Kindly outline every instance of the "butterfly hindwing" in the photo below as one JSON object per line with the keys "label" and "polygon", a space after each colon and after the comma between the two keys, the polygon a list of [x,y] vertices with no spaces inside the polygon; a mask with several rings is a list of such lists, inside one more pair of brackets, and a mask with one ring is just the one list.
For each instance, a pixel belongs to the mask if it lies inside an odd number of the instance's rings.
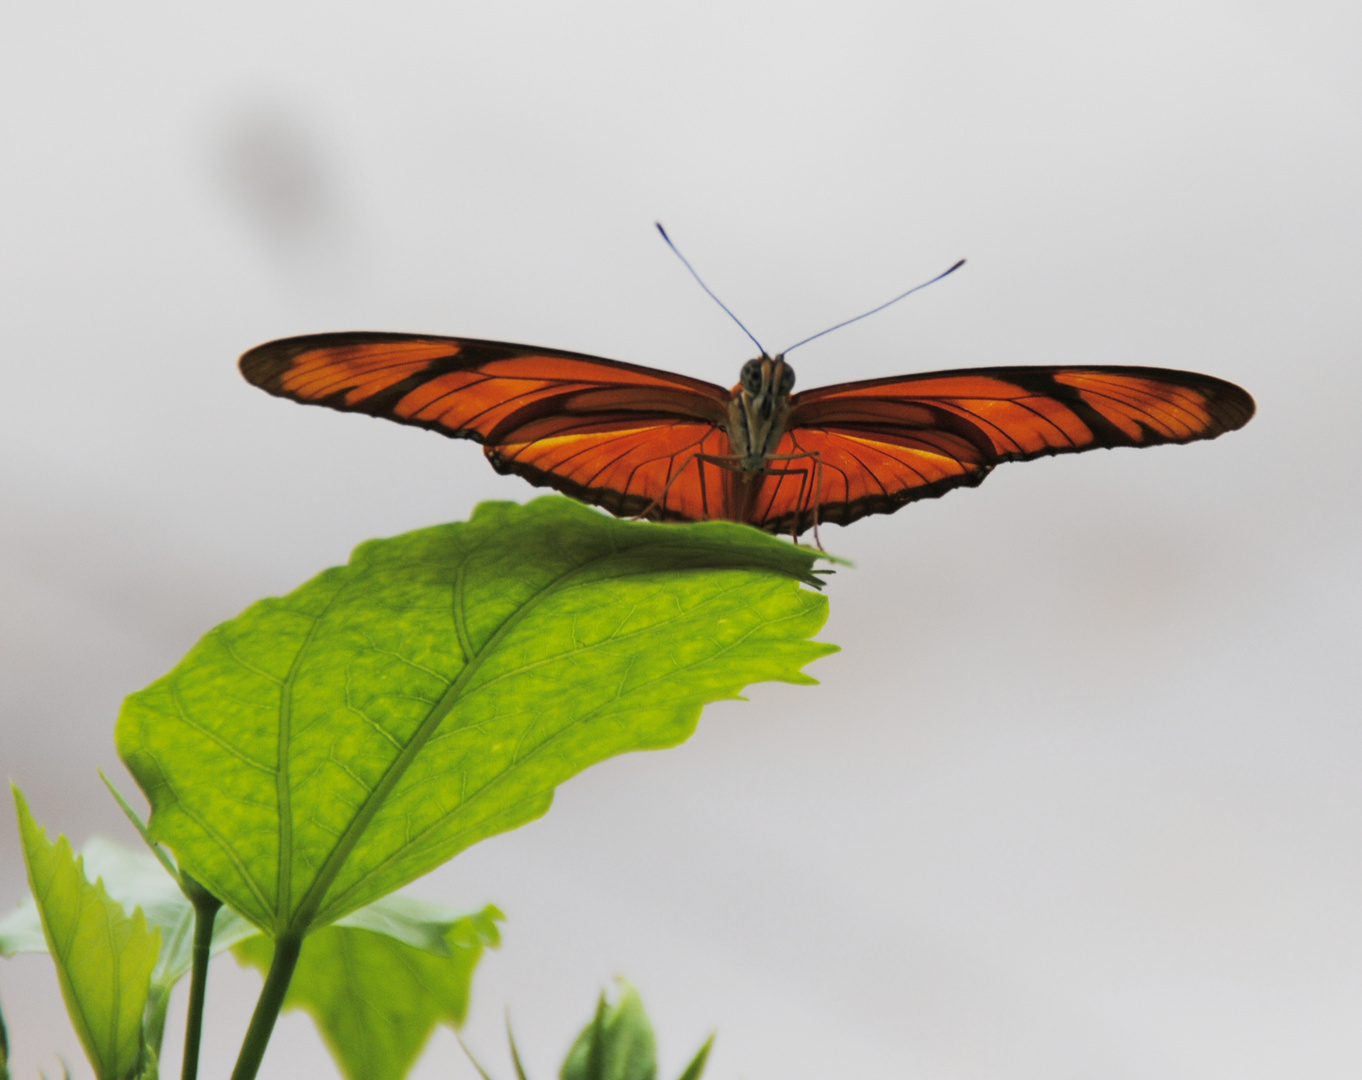
{"label": "butterfly hindwing", "polygon": [[706,459],[728,455],[728,437],[714,424],[674,420],[644,424],[610,421],[577,425],[567,438],[544,434],[550,424],[528,424],[512,440],[487,445],[487,456],[499,472],[519,474],[538,486],[547,486],[625,517],[645,513],[664,520],[697,521],[730,516],[726,499],[729,471]]}

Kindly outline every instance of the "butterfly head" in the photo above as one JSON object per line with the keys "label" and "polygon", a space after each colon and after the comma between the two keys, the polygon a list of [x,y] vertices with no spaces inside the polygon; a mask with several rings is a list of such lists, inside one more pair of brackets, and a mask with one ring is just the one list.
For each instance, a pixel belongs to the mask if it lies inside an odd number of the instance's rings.
{"label": "butterfly head", "polygon": [[732,453],[742,461],[742,471],[754,472],[764,468],[769,455],[773,454],[787,425],[790,408],[790,394],[795,382],[795,375],[782,356],[771,357],[764,354],[745,363],[729,404],[729,420],[726,428]]}
{"label": "butterfly head", "polygon": [[764,355],[748,361],[744,364],[740,374],[740,387],[745,396],[751,399],[757,410],[765,415],[769,415],[777,400],[789,397],[795,383],[795,374],[792,368],[784,362],[783,355],[774,358]]}

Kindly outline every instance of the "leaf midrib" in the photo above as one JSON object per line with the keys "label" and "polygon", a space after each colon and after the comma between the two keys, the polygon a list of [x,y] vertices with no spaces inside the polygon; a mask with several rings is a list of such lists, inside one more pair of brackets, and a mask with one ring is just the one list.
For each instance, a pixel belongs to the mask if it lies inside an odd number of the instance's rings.
{"label": "leaf midrib", "polygon": [[329,599],[322,611],[314,617],[286,675],[280,686],[281,690],[277,751],[278,755],[275,785],[279,817],[279,846],[275,906],[275,922],[281,932],[285,929],[279,925],[279,915],[287,913],[291,905],[293,852],[292,847],[291,766],[289,755],[291,744],[291,723],[293,707],[293,688],[305,656],[326,616],[332,611],[338,599],[345,594],[349,583],[345,583]]}
{"label": "leaf midrib", "polygon": [[[494,793],[520,767],[548,752],[550,747],[587,722],[617,708],[623,695],[617,693],[615,697],[582,714],[544,740],[473,792],[461,798],[460,805],[426,827],[417,836],[424,837],[447,825],[450,819],[473,803]],[[805,612],[799,611],[775,620],[768,620],[744,629],[740,635],[720,648],[718,652],[680,666],[677,670],[689,670],[714,660],[745,645],[758,631],[780,622],[804,618]],[[373,867],[371,873],[379,873],[388,866],[410,855],[413,848],[418,846],[419,840],[415,838]],[[630,688],[628,696],[642,692],[644,688],[661,680],[664,676],[656,676]],[[477,830],[485,825],[487,818],[477,818],[457,835]],[[363,880],[354,882],[338,900],[362,886]],[[704,705],[702,698],[695,698],[693,704]],[[665,676],[670,679],[674,671]]]}
{"label": "leaf midrib", "polygon": [[[306,933],[327,892],[370,823],[415,758],[459,700],[468,683],[499,644],[528,614],[578,576],[595,566],[619,555],[619,549],[613,546],[609,551],[571,567],[541,589],[508,616],[482,647],[467,655],[464,667],[423,721],[407,744],[388,766],[330,852],[288,923],[293,932]],[[461,616],[464,609],[465,568],[483,544],[466,552],[455,577],[453,599],[456,612]]]}

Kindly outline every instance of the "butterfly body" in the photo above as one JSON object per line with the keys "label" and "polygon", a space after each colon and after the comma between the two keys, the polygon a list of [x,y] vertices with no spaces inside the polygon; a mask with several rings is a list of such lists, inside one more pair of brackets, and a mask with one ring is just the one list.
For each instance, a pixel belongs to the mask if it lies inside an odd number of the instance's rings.
{"label": "butterfly body", "polygon": [[1235,384],[1192,372],[1140,367],[1000,367],[937,372],[840,384],[793,393],[794,372],[780,355],[747,361],[733,390],[678,374],[566,351],[464,338],[360,332],[283,339],[253,348],[240,359],[245,379],[279,397],[378,416],[481,442],[492,466],[622,515],[682,521],[725,519],[796,535],[822,522],[846,523],[959,487],[978,485],[998,463],[1103,447],[1144,446],[1209,439],[1244,425],[1254,413],[1253,399]]}

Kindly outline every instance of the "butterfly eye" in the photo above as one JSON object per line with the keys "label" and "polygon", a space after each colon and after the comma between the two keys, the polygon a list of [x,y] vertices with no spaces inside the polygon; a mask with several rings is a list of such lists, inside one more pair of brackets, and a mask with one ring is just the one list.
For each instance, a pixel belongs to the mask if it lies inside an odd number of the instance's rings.
{"label": "butterfly eye", "polygon": [[762,388],[762,359],[753,359],[743,365],[740,376],[740,384],[744,391],[752,395],[758,395]]}
{"label": "butterfly eye", "polygon": [[779,395],[784,396],[790,394],[795,384],[795,374],[792,368],[788,366],[784,366],[780,379],[778,390]]}

